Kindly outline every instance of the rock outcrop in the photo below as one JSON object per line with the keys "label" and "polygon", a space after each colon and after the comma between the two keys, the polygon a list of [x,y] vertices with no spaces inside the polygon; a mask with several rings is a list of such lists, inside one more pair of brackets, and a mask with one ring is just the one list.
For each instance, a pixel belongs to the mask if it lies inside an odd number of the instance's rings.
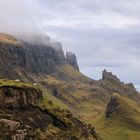
{"label": "rock outcrop", "polygon": [[105,93],[105,91],[111,95],[114,93],[119,93],[121,95],[126,96],[132,99],[136,100],[140,100],[139,92],[136,89],[132,83],[127,83],[129,84],[120,81],[117,77],[117,76],[114,75],[110,72],[108,72],[105,70],[104,69],[102,78],[103,79],[99,80],[99,82],[104,91]]}
{"label": "rock outcrop", "polygon": [[21,87],[11,86],[7,85],[9,86],[0,86],[0,107],[5,108],[22,108],[26,107],[30,105],[35,105],[42,97],[42,93],[40,89],[29,87]]}
{"label": "rock outcrop", "polygon": [[107,72],[105,69],[102,73],[102,79],[104,80],[108,80],[114,82],[119,82],[120,84],[120,80],[116,77],[118,76],[113,75],[111,72]]}
{"label": "rock outcrop", "polygon": [[56,56],[57,60],[59,60],[57,63],[61,65],[62,64],[66,64],[66,59],[63,51],[62,44],[59,42],[53,42],[52,44],[51,42],[51,47],[54,48],[55,52],[56,50]]}
{"label": "rock outcrop", "polygon": [[107,106],[106,113],[106,117],[108,118],[114,116],[112,115],[116,115],[114,114],[118,112],[117,111],[119,104],[119,100],[118,96],[120,95],[113,95],[110,100]]}
{"label": "rock outcrop", "polygon": [[66,52],[66,59],[68,64],[71,65],[71,66],[79,71],[79,67],[77,61],[76,55],[74,53],[70,52]]}

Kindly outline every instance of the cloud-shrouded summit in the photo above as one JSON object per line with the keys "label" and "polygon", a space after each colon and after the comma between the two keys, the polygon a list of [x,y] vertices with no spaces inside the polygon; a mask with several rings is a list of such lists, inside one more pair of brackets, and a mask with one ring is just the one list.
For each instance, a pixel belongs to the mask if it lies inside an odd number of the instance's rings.
{"label": "cloud-shrouded summit", "polygon": [[120,0],[116,1],[110,0],[68,0],[15,0],[0,0],[0,28],[1,32],[22,32],[43,32],[62,42],[65,50],[69,50],[75,52],[77,55],[81,71],[90,76],[94,78],[100,78],[101,72],[105,68],[111,71],[119,76],[121,80],[128,82],[134,82],[137,87],[140,87],[140,82],[139,78],[140,72],[140,42],[139,38],[140,34],[140,2],[137,0],[129,1],[131,0]]}

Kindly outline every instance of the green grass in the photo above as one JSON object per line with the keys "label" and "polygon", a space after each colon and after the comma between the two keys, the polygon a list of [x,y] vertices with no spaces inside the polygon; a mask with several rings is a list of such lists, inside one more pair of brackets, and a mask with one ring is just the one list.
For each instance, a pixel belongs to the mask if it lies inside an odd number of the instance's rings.
{"label": "green grass", "polygon": [[[58,109],[59,106],[62,110],[64,109],[71,110],[75,116],[77,116],[86,123],[91,124],[95,127],[98,134],[102,140],[140,140],[140,134],[139,132],[140,128],[140,113],[139,104],[135,98],[131,98],[130,93],[127,94],[127,91],[123,93],[126,89],[125,85],[116,84],[116,85],[109,82],[100,81],[90,85],[90,79],[80,73],[68,65],[57,67],[56,75],[64,75],[61,77],[56,77],[52,74],[53,75],[39,75],[41,74],[36,75],[30,74],[30,78],[37,82],[43,91],[44,98],[39,106],[43,106],[50,110],[55,110],[54,108]],[[113,91],[118,91],[118,89],[123,89],[119,91],[121,91],[123,96],[115,95],[113,96],[118,96],[120,105],[117,114],[113,118],[107,119],[104,113],[106,109],[107,104]],[[65,100],[55,97],[52,92],[53,87],[58,90]],[[26,78],[26,76],[21,73],[21,77]],[[64,117],[60,114],[58,114],[62,118]],[[50,104],[50,101],[52,101],[53,105]],[[133,95],[136,97],[138,96]]]}
{"label": "green grass", "polygon": [[94,125],[98,134],[99,135],[101,140],[139,140],[140,138],[140,112],[139,105],[135,102],[125,97],[118,95],[115,94],[114,96],[117,96],[119,104],[118,109],[117,107],[117,112],[112,117],[108,118],[107,119],[105,113],[102,113],[97,117],[90,122],[90,123]]}
{"label": "green grass", "polygon": [[57,66],[57,71],[60,75],[60,73],[65,75],[65,80],[71,81],[75,80],[73,81],[80,81],[86,83],[84,82],[88,82],[91,80],[89,78],[78,71],[71,66],[69,65],[63,65],[58,67]]}
{"label": "green grass", "polygon": [[140,139],[140,135],[139,130],[137,130],[133,128],[128,124],[124,122],[119,119],[113,119],[115,118],[111,119],[113,118],[109,119],[106,119],[104,114],[100,114],[96,120],[94,120],[94,123],[92,122],[94,125],[98,134],[99,135],[101,140],[138,140]]}
{"label": "green grass", "polygon": [[13,80],[1,79],[0,80],[0,87],[7,86],[20,87],[32,87],[36,88],[35,85],[34,87],[32,83],[31,83],[17,82]]}

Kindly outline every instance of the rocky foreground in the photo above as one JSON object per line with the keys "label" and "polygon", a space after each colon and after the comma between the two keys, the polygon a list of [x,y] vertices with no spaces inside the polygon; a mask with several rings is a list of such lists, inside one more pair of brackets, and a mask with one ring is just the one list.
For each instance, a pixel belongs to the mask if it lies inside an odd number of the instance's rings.
{"label": "rocky foreground", "polygon": [[62,110],[58,107],[55,107],[51,101],[46,101],[47,103],[42,104],[42,98],[43,100],[42,92],[39,88],[38,86],[33,86],[25,83],[6,80],[1,80],[0,85],[0,138],[3,140],[9,140],[7,139],[16,140],[25,140],[23,139],[31,140],[38,139],[45,140],[47,139],[52,140],[59,139],[57,140],[68,139],[74,140],[77,139],[97,139],[96,133],[94,127],[84,125],[82,122],[75,118],[74,118],[70,112],[66,110]]}

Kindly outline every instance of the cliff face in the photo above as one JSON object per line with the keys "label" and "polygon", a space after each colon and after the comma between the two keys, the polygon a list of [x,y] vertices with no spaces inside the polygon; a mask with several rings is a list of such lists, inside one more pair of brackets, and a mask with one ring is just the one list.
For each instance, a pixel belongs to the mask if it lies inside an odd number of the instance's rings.
{"label": "cliff face", "polygon": [[24,56],[25,56],[25,52],[22,46],[20,46],[18,47],[12,44],[13,45],[9,44],[6,44],[2,42],[0,42],[0,55],[1,53],[0,58],[0,76],[3,77],[10,77],[11,74],[12,76],[12,72],[14,75],[13,70],[17,67],[25,67],[25,57],[21,57]]}
{"label": "cliff face", "polygon": [[35,73],[50,73],[54,72],[56,66],[58,65],[62,65],[66,63],[65,57],[63,57],[63,51],[62,49],[58,50],[58,51],[50,46],[40,46],[33,44],[24,43],[22,46],[24,47],[25,56],[22,57],[25,58],[25,65],[24,67],[27,71]]}
{"label": "cliff face", "polygon": [[67,63],[66,60],[65,56],[63,51],[62,44],[58,42],[53,42],[52,44],[51,42],[51,47],[55,50],[56,54],[56,58],[57,64],[66,64]]}
{"label": "cliff face", "polygon": [[30,105],[34,105],[42,98],[42,94],[41,90],[37,89],[38,88],[24,87],[8,86],[1,86],[0,89],[0,107],[5,108],[21,108],[26,107]]}
{"label": "cliff face", "polygon": [[77,61],[76,55],[74,53],[70,52],[66,52],[66,59],[69,65],[70,65],[79,71],[79,67]]}
{"label": "cliff face", "polygon": [[[17,76],[14,76],[14,70],[17,68],[21,68],[27,71],[27,72],[36,73],[45,73],[43,74],[53,73],[55,70],[56,66],[62,65],[69,64],[78,70],[79,70],[77,63],[76,57],[75,55],[71,53],[67,53],[67,59],[65,58],[61,43],[57,42],[50,43],[52,42],[48,41],[48,39],[46,44],[44,37],[43,39],[38,37],[34,38],[37,40],[27,40],[26,42],[26,39],[22,40],[17,40],[15,39],[11,36],[7,35],[6,41],[3,39],[6,35],[2,35],[4,34],[0,35],[2,39],[0,41],[0,55],[1,53],[0,60],[0,75],[1,77],[5,77],[12,78]],[[12,37],[12,41],[11,39]],[[13,42],[14,39],[14,43]]]}

